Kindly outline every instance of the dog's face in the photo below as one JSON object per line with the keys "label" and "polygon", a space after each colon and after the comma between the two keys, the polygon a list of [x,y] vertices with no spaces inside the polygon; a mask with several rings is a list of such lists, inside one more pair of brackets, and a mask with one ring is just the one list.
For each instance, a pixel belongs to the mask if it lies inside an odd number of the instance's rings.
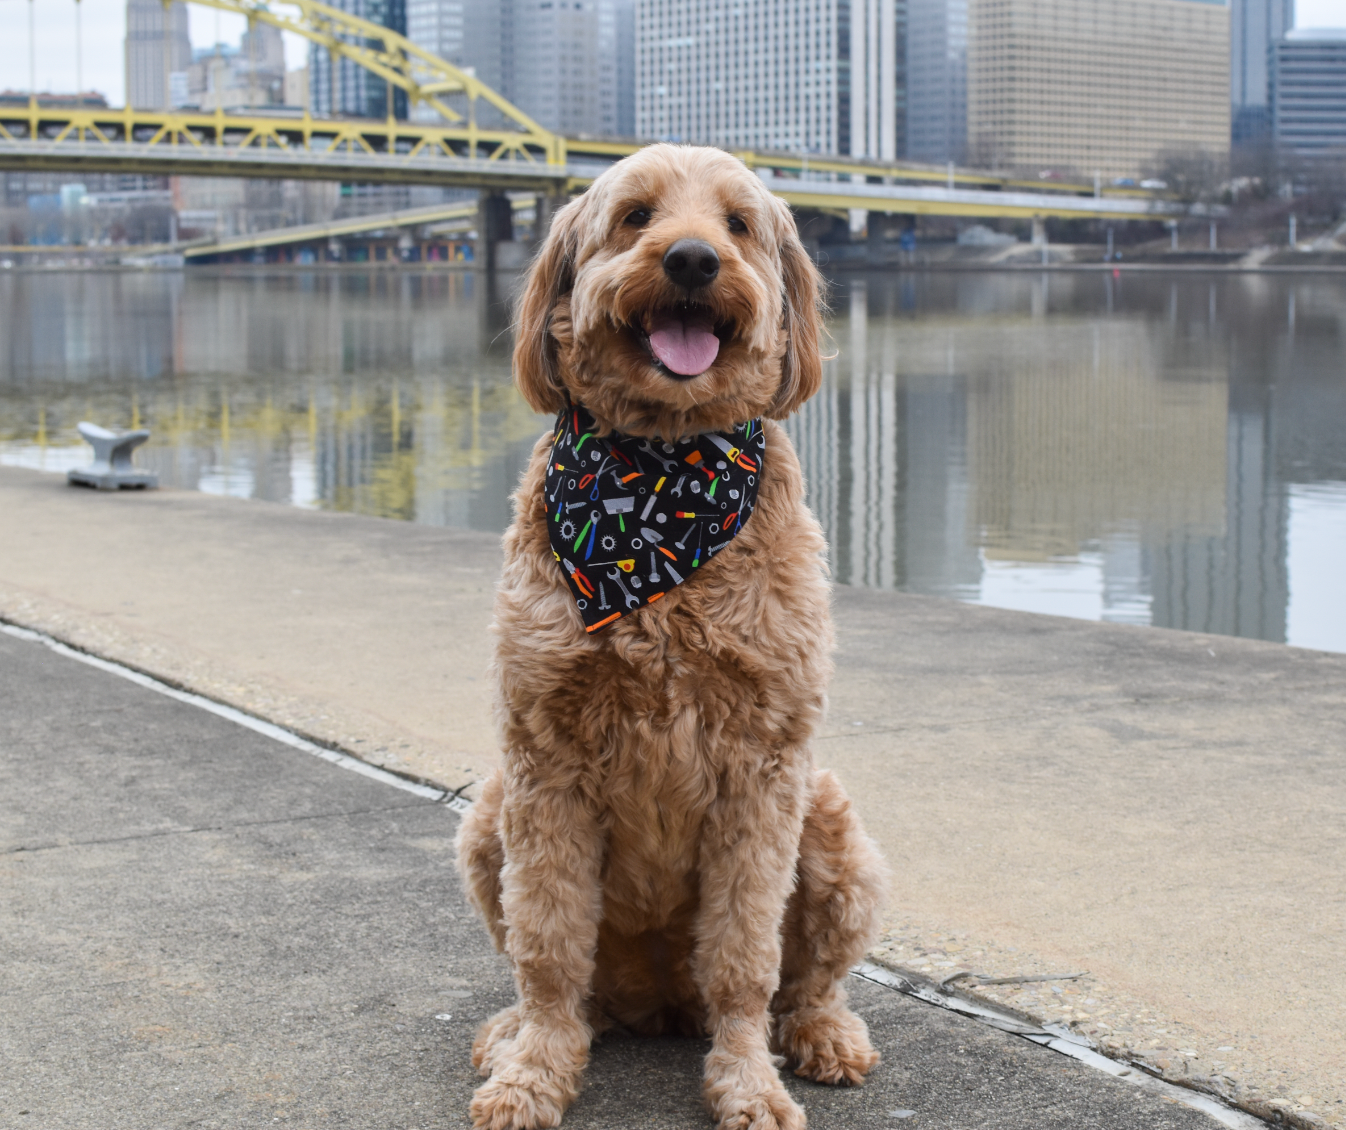
{"label": "dog's face", "polygon": [[587,407],[601,424],[630,434],[675,437],[728,427],[761,414],[782,419],[816,392],[821,376],[818,272],[801,245],[792,215],[741,162],[720,150],[659,144],[643,149],[604,172],[585,194],[560,210],[528,277],[516,319],[515,374],[524,396],[537,411],[559,411],[566,395]]}

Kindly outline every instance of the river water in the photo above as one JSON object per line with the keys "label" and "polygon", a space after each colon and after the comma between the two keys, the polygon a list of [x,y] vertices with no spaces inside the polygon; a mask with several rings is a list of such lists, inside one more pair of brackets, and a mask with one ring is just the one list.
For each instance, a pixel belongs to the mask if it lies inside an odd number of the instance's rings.
{"label": "river water", "polygon": [[[821,392],[789,426],[805,466],[812,504],[827,532],[837,581],[1077,617],[1208,631],[1346,652],[1346,278],[1325,276],[929,272],[837,277],[830,321],[834,350]],[[510,386],[508,328],[499,294],[469,273],[70,273],[0,275],[0,463],[59,472],[88,460],[74,427],[80,419],[154,431],[136,458],[168,486],[497,532],[509,522],[509,495],[545,420],[532,414]]]}

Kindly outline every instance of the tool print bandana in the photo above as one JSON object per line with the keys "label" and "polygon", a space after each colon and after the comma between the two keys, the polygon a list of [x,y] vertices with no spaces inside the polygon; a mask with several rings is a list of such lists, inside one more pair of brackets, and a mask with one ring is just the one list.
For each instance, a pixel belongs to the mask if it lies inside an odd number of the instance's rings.
{"label": "tool print bandana", "polygon": [[594,418],[581,406],[568,406],[559,414],[545,484],[551,547],[571,586],[588,632],[598,631],[643,606],[656,601],[731,542],[754,509],[765,445],[760,419],[723,433],[704,433],[675,443],[614,434],[598,438]]}

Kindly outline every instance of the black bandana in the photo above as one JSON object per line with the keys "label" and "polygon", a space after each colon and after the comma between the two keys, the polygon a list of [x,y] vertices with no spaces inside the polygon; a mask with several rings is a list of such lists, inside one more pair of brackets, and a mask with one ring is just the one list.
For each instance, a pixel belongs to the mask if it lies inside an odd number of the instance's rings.
{"label": "black bandana", "polygon": [[609,625],[625,614],[661,597],[731,541],[754,510],[765,445],[760,420],[752,420],[727,433],[704,433],[674,443],[615,434],[597,438],[594,420],[584,407],[569,406],[559,414],[545,484],[551,547],[571,586],[589,633]]}

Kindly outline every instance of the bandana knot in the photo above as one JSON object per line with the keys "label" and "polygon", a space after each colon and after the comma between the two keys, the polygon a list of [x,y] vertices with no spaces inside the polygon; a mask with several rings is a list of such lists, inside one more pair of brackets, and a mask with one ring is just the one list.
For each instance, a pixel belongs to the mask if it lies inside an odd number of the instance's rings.
{"label": "bandana knot", "polygon": [[559,413],[545,481],[550,543],[590,634],[657,600],[730,543],[754,511],[765,449],[761,420],[751,420],[726,432],[705,432],[677,442],[613,434],[600,438],[594,419],[583,406],[569,405]]}

